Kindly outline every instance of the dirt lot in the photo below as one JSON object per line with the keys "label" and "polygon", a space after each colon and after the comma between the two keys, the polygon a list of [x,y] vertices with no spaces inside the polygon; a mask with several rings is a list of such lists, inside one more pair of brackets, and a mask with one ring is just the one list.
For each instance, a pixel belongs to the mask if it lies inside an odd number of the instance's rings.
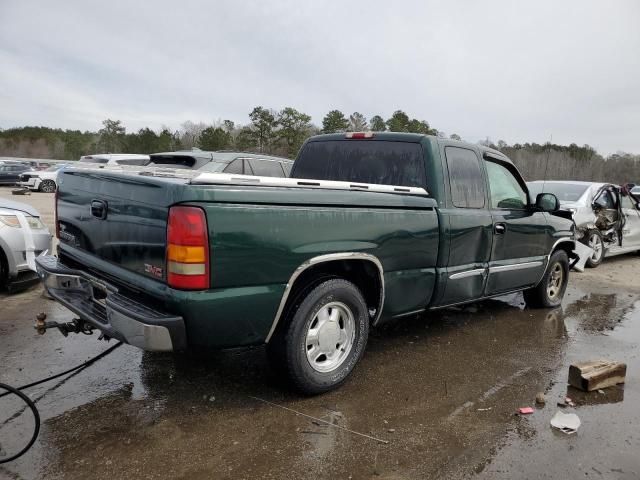
{"label": "dirt lot", "polygon": [[[377,478],[386,479],[459,478],[640,478],[640,409],[640,256],[630,255],[606,260],[600,268],[571,276],[570,286],[562,307],[552,311],[525,309],[521,295],[513,295],[463,308],[431,313],[374,330],[365,357],[343,389],[319,397],[304,398],[287,391],[266,366],[263,348],[215,353],[205,356],[148,354],[126,345],[81,373],[28,391],[38,401],[43,428],[33,449],[17,461],[0,467],[0,478],[18,479],[153,478],[211,479],[230,478]],[[64,337],[53,330],[40,337],[31,329],[36,314],[44,310],[53,321],[72,318],[68,311],[43,297],[38,286],[14,296],[0,295],[0,382],[21,385],[74,366],[110,346],[91,336]],[[627,385],[585,395],[566,386],[568,367],[573,361],[606,358],[628,362]],[[577,434],[569,436],[551,429],[549,421],[567,395],[578,403],[573,410],[583,421]],[[14,452],[33,422],[26,414],[0,425],[0,455]],[[52,195],[39,193],[15,198],[38,207],[46,222],[52,224]],[[533,406],[537,392],[546,392],[547,404],[526,417],[514,415],[518,407]],[[388,442],[383,443],[297,415],[294,410]],[[17,411],[18,402],[0,398],[0,423]],[[8,189],[0,189],[0,196],[10,196]]]}

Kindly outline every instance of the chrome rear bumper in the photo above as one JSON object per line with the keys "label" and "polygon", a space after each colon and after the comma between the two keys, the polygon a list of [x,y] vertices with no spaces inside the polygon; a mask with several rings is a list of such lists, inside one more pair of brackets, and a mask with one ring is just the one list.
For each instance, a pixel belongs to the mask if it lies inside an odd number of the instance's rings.
{"label": "chrome rear bumper", "polygon": [[72,269],[61,263],[56,256],[41,256],[36,259],[37,272],[47,292],[56,300],[84,320],[103,332],[108,336],[148,351],[167,351],[184,350],[186,346],[186,331],[182,317],[161,312],[125,296],[118,292],[118,288],[81,270]]}

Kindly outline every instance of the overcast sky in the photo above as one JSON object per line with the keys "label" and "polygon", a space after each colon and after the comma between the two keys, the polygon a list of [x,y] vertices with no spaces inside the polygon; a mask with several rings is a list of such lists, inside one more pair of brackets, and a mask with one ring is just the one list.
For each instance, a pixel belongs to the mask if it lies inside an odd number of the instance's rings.
{"label": "overcast sky", "polygon": [[19,0],[0,0],[0,128],[31,125],[98,130],[103,118],[121,119],[128,130],[166,125],[174,129],[186,120],[210,122],[224,118],[247,124],[249,111],[257,104],[276,109],[289,106],[310,114],[317,125],[330,109],[387,117],[398,108],[448,134],[457,133],[470,142],[487,137],[495,141],[545,143],[552,134],[554,143],[590,144],[606,155],[619,150],[640,153],[640,2],[636,0],[597,1],[459,1],[437,2],[423,1],[312,2],[300,1],[105,1],[67,0],[63,2]]}

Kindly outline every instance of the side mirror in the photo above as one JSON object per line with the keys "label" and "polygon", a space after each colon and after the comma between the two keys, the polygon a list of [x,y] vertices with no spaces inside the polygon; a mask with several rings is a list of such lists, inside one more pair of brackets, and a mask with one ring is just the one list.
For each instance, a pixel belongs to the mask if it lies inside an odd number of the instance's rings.
{"label": "side mirror", "polygon": [[536,198],[536,206],[540,211],[547,212],[554,212],[560,209],[560,202],[554,194],[550,193],[539,193]]}

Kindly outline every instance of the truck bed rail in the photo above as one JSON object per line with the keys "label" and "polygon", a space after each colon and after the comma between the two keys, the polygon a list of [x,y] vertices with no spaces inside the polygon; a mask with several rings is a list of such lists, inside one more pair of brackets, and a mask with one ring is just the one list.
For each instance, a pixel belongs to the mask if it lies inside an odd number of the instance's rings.
{"label": "truck bed rail", "polygon": [[337,190],[366,191],[370,192],[391,193],[424,196],[428,196],[428,192],[424,188],[392,185],[362,183],[339,181],[308,179],[254,176],[217,173],[202,173],[191,179],[190,184],[221,185],[250,185],[280,187],[297,188],[311,188]]}

